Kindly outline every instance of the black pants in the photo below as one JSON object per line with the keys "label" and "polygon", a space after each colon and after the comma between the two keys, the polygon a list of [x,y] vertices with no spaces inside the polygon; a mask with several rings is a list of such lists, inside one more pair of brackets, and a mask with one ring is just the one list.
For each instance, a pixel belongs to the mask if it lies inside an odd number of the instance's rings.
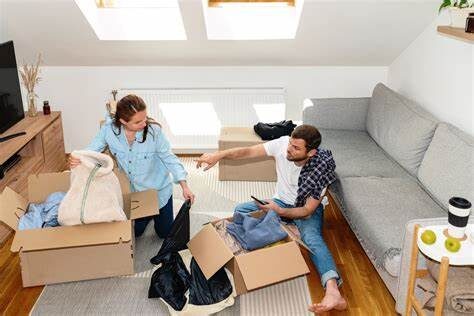
{"label": "black pants", "polygon": [[159,209],[159,215],[156,215],[138,219],[137,218],[134,222],[135,237],[141,236],[144,232],[149,222],[153,219],[154,221],[154,228],[156,233],[158,237],[163,238],[167,237],[172,225],[173,221],[173,206],[172,195],[166,205]]}

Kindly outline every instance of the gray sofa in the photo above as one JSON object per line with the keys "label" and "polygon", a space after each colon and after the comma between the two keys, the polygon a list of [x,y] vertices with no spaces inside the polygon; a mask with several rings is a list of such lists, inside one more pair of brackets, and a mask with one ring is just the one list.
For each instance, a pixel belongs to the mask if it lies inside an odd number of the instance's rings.
{"label": "gray sofa", "polygon": [[[453,126],[439,121],[412,101],[391,90],[382,84],[378,84],[374,89],[372,98],[349,98],[311,99],[313,105],[305,108],[303,112],[303,123],[317,126],[322,135],[322,147],[331,150],[335,158],[338,181],[329,188],[331,192],[364,249],[397,302],[397,311],[402,312],[404,304],[400,305],[397,296],[397,285],[400,274],[406,284],[406,275],[402,275],[400,271],[402,257],[405,229],[409,221],[420,219],[434,218],[433,223],[446,222],[448,201],[451,196],[462,196],[474,202],[473,172],[474,164],[474,139]],[[405,287],[403,283],[398,290],[398,296],[404,299]]]}

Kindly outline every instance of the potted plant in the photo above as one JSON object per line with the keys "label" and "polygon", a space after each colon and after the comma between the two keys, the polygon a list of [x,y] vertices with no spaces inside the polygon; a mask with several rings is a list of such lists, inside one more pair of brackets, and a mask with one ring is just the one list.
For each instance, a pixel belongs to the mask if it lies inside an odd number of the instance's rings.
{"label": "potted plant", "polygon": [[443,0],[440,6],[439,11],[440,13],[443,9],[447,8],[449,9],[451,20],[451,27],[464,28],[466,23],[466,20],[469,15],[469,13],[474,12],[474,2],[467,0]]}

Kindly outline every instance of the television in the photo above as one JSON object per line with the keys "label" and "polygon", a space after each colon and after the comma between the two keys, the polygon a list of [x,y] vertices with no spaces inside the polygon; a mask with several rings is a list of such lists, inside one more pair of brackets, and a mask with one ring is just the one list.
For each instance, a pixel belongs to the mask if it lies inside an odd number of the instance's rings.
{"label": "television", "polygon": [[8,41],[8,42],[0,44],[0,134],[4,133],[7,130],[19,121],[25,117],[22,99],[19,79],[13,43],[12,41]]}

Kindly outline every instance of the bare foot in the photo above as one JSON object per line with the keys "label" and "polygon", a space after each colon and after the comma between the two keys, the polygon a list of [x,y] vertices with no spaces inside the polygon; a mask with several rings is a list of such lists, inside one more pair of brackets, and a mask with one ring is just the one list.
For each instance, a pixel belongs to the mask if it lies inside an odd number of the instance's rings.
{"label": "bare foot", "polygon": [[345,299],[341,296],[339,292],[327,291],[322,301],[319,303],[308,306],[308,310],[314,313],[319,313],[331,310],[333,309],[338,310],[342,310],[346,309],[347,305]]}

